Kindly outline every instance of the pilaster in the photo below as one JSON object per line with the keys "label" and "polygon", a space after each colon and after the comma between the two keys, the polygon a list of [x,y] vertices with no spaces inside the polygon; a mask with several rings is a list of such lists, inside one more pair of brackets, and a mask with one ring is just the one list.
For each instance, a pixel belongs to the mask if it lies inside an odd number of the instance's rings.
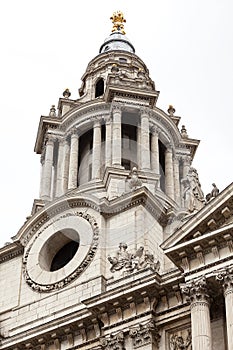
{"label": "pilaster", "polygon": [[166,151],[165,154],[165,191],[168,196],[173,199],[175,199],[174,192],[174,183],[173,164],[173,152],[171,146],[169,146]]}
{"label": "pilaster", "polygon": [[113,126],[112,137],[112,165],[115,166],[121,166],[121,147],[122,149],[121,140],[121,119],[122,111],[120,106],[116,104],[114,104],[113,107],[112,112],[113,110],[113,121],[112,128]]}
{"label": "pilaster", "polygon": [[92,179],[99,179],[100,177],[101,156],[101,121],[98,117],[94,122],[93,127],[93,142],[92,161]]}
{"label": "pilaster", "polygon": [[141,140],[140,144],[141,152],[141,170],[150,170],[150,152],[149,123],[149,116],[146,109],[142,107],[141,112]]}
{"label": "pilaster", "polygon": [[70,152],[69,169],[68,189],[73,189],[77,187],[78,171],[78,155],[79,139],[78,134],[76,129],[72,129],[71,138]]}
{"label": "pilaster", "polygon": [[111,166],[112,164],[112,155],[111,151],[112,141],[112,121],[110,116],[108,116],[105,120],[105,128],[106,132],[105,137],[105,166]]}
{"label": "pilaster", "polygon": [[53,156],[54,148],[54,144],[56,139],[53,135],[49,134],[48,133],[47,139],[45,145],[45,156],[44,163],[42,171],[41,190],[41,199],[46,200],[50,200],[51,198],[52,178]]}

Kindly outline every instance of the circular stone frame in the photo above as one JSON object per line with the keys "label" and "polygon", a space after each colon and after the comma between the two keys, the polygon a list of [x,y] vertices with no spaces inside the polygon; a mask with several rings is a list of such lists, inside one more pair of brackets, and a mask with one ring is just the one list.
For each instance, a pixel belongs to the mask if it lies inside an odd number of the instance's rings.
{"label": "circular stone frame", "polygon": [[[67,213],[53,220],[38,232],[35,235],[32,241],[26,250],[23,259],[23,270],[26,282],[32,289],[38,292],[48,292],[57,290],[64,287],[80,276],[83,271],[87,268],[93,259],[98,246],[99,234],[99,230],[98,225],[94,217],[86,213],[80,212],[74,213]],[[73,240],[79,240],[79,247],[71,260],[63,267],[55,271],[50,271],[49,268],[50,263],[56,252],[62,247],[62,243],[66,243]],[[58,243],[57,236],[63,235],[63,242]]]}

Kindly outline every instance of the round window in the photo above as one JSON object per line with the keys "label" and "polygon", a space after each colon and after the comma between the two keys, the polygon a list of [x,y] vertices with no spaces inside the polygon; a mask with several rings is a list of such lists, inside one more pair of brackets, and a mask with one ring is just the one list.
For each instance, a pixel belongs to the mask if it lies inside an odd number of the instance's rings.
{"label": "round window", "polygon": [[42,247],[40,253],[39,260],[39,264],[42,269],[51,272],[56,271],[67,265],[71,261],[78,250],[79,246],[80,239],[79,235],[76,230],[70,229],[64,229],[55,233],[48,239]]}

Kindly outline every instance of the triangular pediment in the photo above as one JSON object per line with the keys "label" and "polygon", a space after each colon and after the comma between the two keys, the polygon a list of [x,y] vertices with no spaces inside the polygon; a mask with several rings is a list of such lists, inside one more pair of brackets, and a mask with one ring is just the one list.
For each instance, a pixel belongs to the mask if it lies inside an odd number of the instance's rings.
{"label": "triangular pediment", "polygon": [[201,210],[191,217],[178,228],[175,231],[161,246],[166,254],[177,266],[181,266],[184,259],[196,259],[196,256],[202,257],[210,252],[215,252],[216,258],[220,257],[218,250],[220,247],[227,246],[231,253],[233,247],[232,243],[233,237],[232,230],[233,232],[233,183],[232,183],[216,197],[205,205]]}

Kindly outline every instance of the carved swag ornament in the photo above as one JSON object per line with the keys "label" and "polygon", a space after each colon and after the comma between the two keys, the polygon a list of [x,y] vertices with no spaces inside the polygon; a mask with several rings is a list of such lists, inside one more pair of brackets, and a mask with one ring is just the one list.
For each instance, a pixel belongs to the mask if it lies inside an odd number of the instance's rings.
{"label": "carved swag ornament", "polygon": [[110,271],[114,273],[115,272],[123,269],[128,273],[134,272],[141,269],[146,268],[148,267],[153,269],[154,271],[158,272],[160,267],[160,262],[157,260],[155,263],[154,255],[149,252],[148,250],[144,250],[144,246],[141,246],[133,253],[128,252],[127,249],[128,247],[126,243],[120,243],[119,245],[119,249],[117,250],[113,256],[108,256],[108,259],[112,266],[111,265]]}

